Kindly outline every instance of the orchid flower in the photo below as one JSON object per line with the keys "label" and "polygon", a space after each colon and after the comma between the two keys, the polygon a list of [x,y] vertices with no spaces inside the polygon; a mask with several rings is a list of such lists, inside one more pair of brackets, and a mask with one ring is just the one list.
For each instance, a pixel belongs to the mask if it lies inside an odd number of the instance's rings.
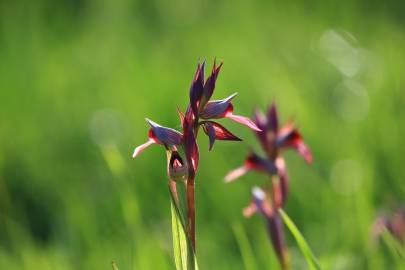
{"label": "orchid flower", "polygon": [[250,217],[253,213],[258,212],[266,218],[269,235],[274,249],[281,265],[282,269],[288,269],[287,264],[286,255],[287,249],[284,242],[284,235],[281,217],[278,211],[285,204],[288,193],[288,176],[285,161],[281,154],[288,149],[293,149],[309,163],[312,163],[312,155],[309,147],[305,144],[301,135],[297,128],[290,121],[280,128],[279,121],[275,104],[271,104],[266,115],[257,109],[254,116],[254,122],[259,129],[254,131],[266,155],[263,157],[251,151],[246,158],[243,165],[229,172],[225,177],[225,182],[230,182],[242,176],[251,170],[259,172],[269,176],[271,185],[267,185],[265,190],[255,186],[252,191],[253,197],[252,201],[249,206],[245,208],[243,212],[246,217]]}
{"label": "orchid flower", "polygon": [[[158,144],[165,147],[167,154],[167,169],[170,187],[172,193],[178,201],[178,195],[176,189],[176,181],[184,182],[186,186],[187,214],[188,218],[187,227],[188,233],[195,252],[195,218],[194,183],[199,161],[199,149],[197,143],[197,136],[200,126],[209,138],[209,150],[212,150],[215,140],[241,141],[241,139],[213,119],[227,118],[240,123],[250,128],[256,132],[262,131],[252,120],[246,117],[234,114],[232,101],[236,95],[236,93],[222,100],[211,100],[219,73],[224,62],[221,62],[218,67],[215,60],[211,72],[207,79],[205,79],[205,60],[202,64],[198,63],[189,91],[189,104],[184,114],[178,109],[182,126],[182,132],[166,127],[160,125],[148,119],[146,119],[150,126],[147,142],[135,148],[132,157],[136,157],[146,148],[154,144]],[[184,153],[183,158],[180,153]],[[266,167],[271,165],[262,165]]]}
{"label": "orchid flower", "polygon": [[283,226],[282,225],[282,220],[277,210],[273,206],[270,200],[270,196],[266,191],[259,187],[256,186],[252,188],[252,200],[250,204],[244,209],[243,213],[245,217],[251,217],[253,214],[258,213],[265,219],[270,239],[272,243],[275,252],[280,262],[282,269],[288,269],[287,254],[287,248],[285,243]]}

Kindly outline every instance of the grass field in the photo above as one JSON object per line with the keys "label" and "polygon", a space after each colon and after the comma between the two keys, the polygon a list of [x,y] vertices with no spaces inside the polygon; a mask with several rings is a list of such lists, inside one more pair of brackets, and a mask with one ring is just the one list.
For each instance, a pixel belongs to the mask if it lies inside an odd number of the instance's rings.
{"label": "grass field", "polygon": [[[293,151],[286,154],[291,182],[291,190],[286,210],[309,242],[324,269],[404,269],[404,259],[397,258],[384,243],[377,244],[370,238],[370,230],[376,216],[383,210],[389,211],[405,200],[405,145],[402,140],[405,133],[405,4],[401,1],[368,1],[285,3],[281,1],[171,1],[89,0],[61,1],[39,0],[35,1],[0,1],[0,269],[111,269],[111,261],[116,261],[120,270],[141,269],[174,269],[171,238],[169,195],[167,189],[165,154],[161,147],[153,146],[136,159],[130,158],[134,147],[146,141],[148,125],[143,118],[148,117],[159,123],[180,129],[176,106],[184,107],[188,101],[188,91],[198,58],[206,58],[210,67],[214,57],[225,60],[213,98],[222,98],[234,92],[240,93],[234,104],[238,113],[250,116],[255,106],[262,108],[276,100],[282,120],[295,119],[313,153],[315,163],[309,167]],[[250,146],[258,150],[259,146],[252,132],[238,124],[222,120],[233,132],[244,139],[243,143],[217,142],[213,152],[208,153],[208,139],[200,137],[201,162],[197,180],[197,226],[198,258],[200,269],[279,269],[260,216],[244,219],[240,211],[250,201],[250,187],[265,180],[261,174],[252,173],[229,185],[224,184],[223,177],[231,169],[241,164]],[[305,269],[306,265],[292,237],[287,235],[293,269]]]}

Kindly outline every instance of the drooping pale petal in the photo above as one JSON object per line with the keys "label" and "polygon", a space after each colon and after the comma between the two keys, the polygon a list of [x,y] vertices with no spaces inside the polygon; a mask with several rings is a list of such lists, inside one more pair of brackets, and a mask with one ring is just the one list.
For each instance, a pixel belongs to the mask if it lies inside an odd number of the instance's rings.
{"label": "drooping pale petal", "polygon": [[250,217],[257,212],[257,207],[255,202],[253,201],[251,201],[249,205],[243,209],[243,213],[244,217],[248,218]]}
{"label": "drooping pale petal", "polygon": [[247,173],[249,170],[250,169],[245,166],[241,166],[229,172],[224,178],[225,182],[228,183],[233,182],[233,181]]}
{"label": "drooping pale petal", "polygon": [[154,139],[156,143],[162,144],[165,145],[178,145],[182,144],[183,136],[179,131],[170,128],[164,127],[156,123],[149,119],[145,120],[150,124],[151,128],[150,132],[149,133],[149,137]]}
{"label": "drooping pale petal", "polygon": [[231,112],[230,112],[226,114],[226,117],[232,120],[242,124],[252,129],[252,130],[260,132],[262,130],[249,118],[244,116],[236,115],[235,115]]}
{"label": "drooping pale petal", "polygon": [[210,99],[212,96],[214,91],[217,78],[221,68],[223,64],[223,62],[220,63],[219,66],[216,66],[216,60],[214,60],[214,62],[211,74],[210,75],[207,79],[204,85],[203,95],[201,101],[200,107],[200,111]]}
{"label": "drooping pale petal", "polygon": [[211,101],[207,103],[200,115],[202,119],[216,119],[225,117],[225,116],[229,110],[232,110],[232,106],[231,102],[233,98],[238,94],[236,93],[235,93],[230,96],[224,99]]}
{"label": "drooping pale petal", "polygon": [[147,142],[135,148],[135,149],[132,156],[134,158],[138,156],[144,149],[155,143],[156,143],[151,137]]}
{"label": "drooping pale petal", "polygon": [[236,136],[224,127],[218,123],[211,121],[202,121],[201,124],[205,133],[208,135],[210,141],[210,145],[209,150],[211,150],[215,141],[215,139],[221,140],[240,141],[242,140]]}
{"label": "drooping pale petal", "polygon": [[198,117],[198,107],[202,97],[204,88],[204,80],[205,64],[205,60],[202,64],[198,63],[197,69],[190,87],[190,104],[195,117]]}

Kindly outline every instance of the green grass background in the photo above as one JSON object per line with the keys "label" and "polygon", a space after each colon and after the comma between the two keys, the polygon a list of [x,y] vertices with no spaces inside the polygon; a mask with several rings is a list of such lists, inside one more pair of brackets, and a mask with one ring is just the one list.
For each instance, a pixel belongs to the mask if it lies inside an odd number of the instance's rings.
{"label": "green grass background", "polygon": [[[0,269],[110,269],[110,262],[115,259],[120,269],[174,269],[171,244],[169,196],[165,176],[165,153],[161,147],[153,146],[136,159],[131,159],[132,150],[147,139],[146,116],[163,125],[180,128],[175,106],[185,107],[188,101],[188,89],[199,57],[207,58],[209,67],[215,56],[225,61],[214,97],[222,98],[236,91],[235,112],[250,116],[255,105],[263,108],[275,99],[283,122],[291,118],[297,122],[313,152],[314,164],[310,168],[293,152],[286,153],[291,182],[291,191],[286,210],[305,236],[325,269],[400,269],[401,262],[396,261],[384,244],[376,245],[370,238],[370,227],[380,210],[393,208],[405,198],[404,140],[405,128],[405,6],[403,1],[314,1],[298,2],[276,1],[168,1],[142,0],[4,1],[0,2]],[[240,165],[250,146],[258,150],[254,135],[242,126],[223,120],[227,127],[244,139],[244,143],[218,142],[209,154],[207,138],[199,137],[201,160],[197,181],[197,224],[198,258],[201,269],[278,269],[277,261],[268,240],[262,219],[258,215],[246,221],[240,211],[250,201],[250,186],[266,181],[262,175],[251,173],[235,183],[226,186],[221,179],[229,170]],[[293,269],[305,269],[305,263],[293,239],[287,235]]]}

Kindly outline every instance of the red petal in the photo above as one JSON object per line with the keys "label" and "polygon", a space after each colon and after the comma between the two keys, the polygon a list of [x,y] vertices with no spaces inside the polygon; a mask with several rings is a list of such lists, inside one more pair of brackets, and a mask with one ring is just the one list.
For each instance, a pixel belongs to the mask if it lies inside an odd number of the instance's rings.
{"label": "red petal", "polygon": [[285,147],[291,147],[297,150],[300,156],[301,156],[305,159],[308,164],[312,163],[312,154],[308,146],[304,143],[301,135],[297,129],[293,128],[291,128],[292,126],[291,127],[283,128],[283,132],[280,131],[280,133],[278,137],[276,142],[278,146]]}
{"label": "red petal", "polygon": [[201,113],[201,118],[206,119],[216,119],[225,117],[228,112],[228,111],[232,110],[232,106],[231,102],[233,98],[238,94],[236,93],[235,93],[230,96],[226,98],[221,100],[217,100],[208,102]]}
{"label": "red petal", "polygon": [[210,142],[210,151],[215,141],[215,139],[222,140],[241,141],[241,139],[236,136],[224,127],[218,123],[211,121],[204,121],[200,123],[203,125],[203,129],[205,133],[209,136]]}
{"label": "red petal", "polygon": [[277,173],[277,168],[272,160],[266,159],[263,158],[252,152],[247,158],[245,161],[245,166],[250,169],[253,169],[258,171],[267,173],[272,175]]}

